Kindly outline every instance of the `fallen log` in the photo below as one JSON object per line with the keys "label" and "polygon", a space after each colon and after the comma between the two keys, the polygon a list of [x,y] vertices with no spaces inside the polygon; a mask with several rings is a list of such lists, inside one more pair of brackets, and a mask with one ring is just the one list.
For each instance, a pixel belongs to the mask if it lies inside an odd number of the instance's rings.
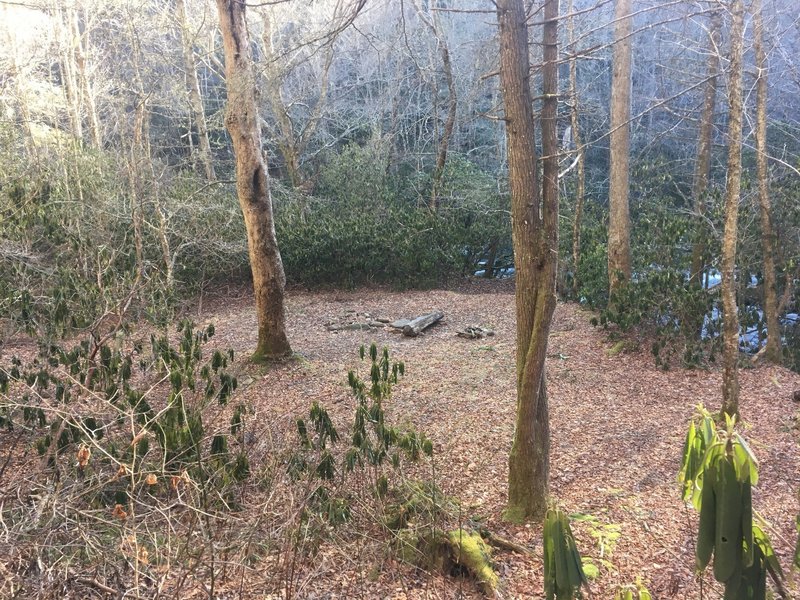
{"label": "fallen log", "polygon": [[440,311],[435,311],[435,312],[425,315],[420,316],[412,320],[404,326],[402,331],[405,336],[414,337],[418,336],[422,331],[434,324],[443,318],[444,314]]}

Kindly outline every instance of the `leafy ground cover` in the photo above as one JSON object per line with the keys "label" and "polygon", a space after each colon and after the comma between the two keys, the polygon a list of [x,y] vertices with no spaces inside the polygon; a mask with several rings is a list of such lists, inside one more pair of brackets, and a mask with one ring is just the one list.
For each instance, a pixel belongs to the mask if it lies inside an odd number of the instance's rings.
{"label": "leafy ground cover", "polygon": [[[503,598],[539,598],[543,596],[541,526],[510,526],[500,519],[505,500],[507,461],[514,419],[514,282],[473,280],[451,290],[395,292],[378,289],[322,292],[290,291],[288,298],[288,326],[297,359],[267,368],[251,366],[243,359],[256,343],[256,325],[250,292],[234,291],[206,298],[189,315],[200,326],[215,324],[214,345],[235,350],[239,385],[230,404],[248,404],[247,441],[251,473],[296,442],[296,422],[315,400],[326,407],[334,424],[345,432],[354,407],[345,374],[358,366],[360,345],[374,342],[405,363],[405,373],[386,405],[387,421],[412,425],[433,441],[433,460],[405,467],[407,476],[433,481],[458,504],[454,512],[462,523],[478,523],[531,552],[494,549],[493,560]],[[702,582],[693,574],[697,513],[683,505],[677,477],[687,422],[699,402],[714,410],[720,404],[721,374],[714,370],[663,370],[656,367],[648,347],[622,350],[603,330],[590,325],[591,313],[574,304],[559,303],[550,340],[547,373],[551,421],[551,494],[565,512],[578,516],[572,524],[580,552],[597,568],[591,587],[594,598],[612,598],[618,587],[643,582],[655,598],[701,598],[720,598],[721,589],[708,574]],[[428,573],[400,561],[385,537],[356,521],[318,534],[313,551],[289,553],[286,546],[266,548],[250,561],[218,558],[215,597],[280,598],[290,589],[295,598],[482,598],[480,587],[470,578]],[[769,522],[771,539],[787,570],[796,538],[794,527],[800,481],[800,456],[792,392],[800,387],[800,374],[769,366],[742,370],[742,417],[749,425],[745,433],[760,462],[760,482],[753,492],[753,506]],[[28,581],[26,595],[50,595],[106,597],[102,588],[119,589],[103,570],[76,574],[77,565],[36,563],[36,548],[20,546],[0,523],[0,575]],[[326,323],[412,317],[438,308],[446,318],[419,338],[407,338],[381,327],[328,330]],[[37,473],[29,452],[14,445],[15,450],[0,450],[0,464],[8,461],[0,492],[8,507]],[[280,515],[280,503],[266,503],[270,492],[291,508],[291,499],[254,482],[239,495],[239,510],[230,517],[238,522],[267,520],[267,508]],[[153,582],[141,595],[168,596],[176,589],[178,565],[160,564],[152,569]],[[208,580],[199,569],[182,575],[180,597],[208,597]],[[455,334],[469,324],[493,329],[493,337],[469,341]],[[31,346],[22,339],[3,348],[2,360]],[[12,433],[0,433],[0,448],[11,448]],[[242,537],[226,540],[233,546],[254,543]]]}

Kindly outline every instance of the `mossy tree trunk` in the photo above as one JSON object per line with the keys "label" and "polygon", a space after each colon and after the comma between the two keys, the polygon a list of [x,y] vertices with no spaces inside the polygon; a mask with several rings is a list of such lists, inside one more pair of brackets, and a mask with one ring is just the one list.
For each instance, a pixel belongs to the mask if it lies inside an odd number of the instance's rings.
{"label": "mossy tree trunk", "polygon": [[236,161],[236,189],[247,232],[249,254],[254,286],[258,324],[258,344],[252,359],[259,361],[282,357],[291,353],[285,327],[284,300],[285,275],[275,233],[270,191],[266,165],[262,152],[260,124],[256,101],[256,86],[246,19],[246,4],[235,0],[217,0],[224,49],[227,96],[225,123],[231,137]]}
{"label": "mossy tree trunk", "polygon": [[500,34],[500,78],[504,101],[510,188],[512,204],[512,229],[516,274],[517,358],[517,416],[513,443],[509,459],[509,473],[507,519],[518,522],[543,518],[547,505],[549,466],[549,417],[544,373],[548,336],[556,301],[557,233],[558,203],[556,118],[557,98],[557,32],[558,0],[546,0],[545,7],[543,86],[544,102],[542,112],[543,150],[543,187],[540,195],[535,144],[535,126],[531,95],[526,16],[522,0],[497,0],[497,11]]}
{"label": "mossy tree trunk", "polygon": [[731,43],[728,91],[729,95],[729,115],[727,181],[725,197],[725,220],[722,251],[721,290],[723,305],[723,396],[722,412],[732,416],[738,414],[739,402],[738,366],[739,348],[739,327],[736,297],[735,271],[738,230],[738,209],[739,205],[742,169],[742,140],[743,100],[742,96],[744,11],[743,0],[730,0],[728,8],[732,16],[730,36]]}

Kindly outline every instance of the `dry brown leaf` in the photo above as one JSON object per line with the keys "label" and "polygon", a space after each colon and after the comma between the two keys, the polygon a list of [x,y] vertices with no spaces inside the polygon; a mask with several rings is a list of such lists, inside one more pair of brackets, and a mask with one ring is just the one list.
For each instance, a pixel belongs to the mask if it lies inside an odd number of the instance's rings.
{"label": "dry brown leaf", "polygon": [[91,456],[91,449],[82,443],[77,452],[77,466],[81,469],[85,468],[89,461]]}
{"label": "dry brown leaf", "polygon": [[116,504],[112,512],[113,516],[123,521],[127,519],[128,513],[124,509],[121,504]]}

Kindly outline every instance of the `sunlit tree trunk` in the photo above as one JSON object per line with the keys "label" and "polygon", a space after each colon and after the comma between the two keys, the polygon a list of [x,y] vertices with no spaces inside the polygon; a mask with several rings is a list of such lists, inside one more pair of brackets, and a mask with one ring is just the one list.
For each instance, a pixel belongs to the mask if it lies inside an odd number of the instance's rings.
{"label": "sunlit tree trunk", "polygon": [[[577,49],[575,44],[574,23],[574,17],[568,16],[567,25],[570,52],[569,75],[570,117],[571,136],[577,152],[575,201],[575,211],[572,232],[573,284],[573,293],[577,295],[579,290],[579,272],[581,249],[581,225],[585,192],[585,153],[583,148],[579,123],[579,112],[577,88]],[[573,0],[569,0],[568,12],[571,16],[573,10]]]}
{"label": "sunlit tree trunk", "polygon": [[197,72],[197,67],[192,42],[191,33],[189,29],[184,0],[175,0],[175,13],[181,32],[182,45],[186,85],[188,97],[193,119],[197,128],[200,158],[206,179],[211,182],[216,179],[206,117]]}
{"label": "sunlit tree trunk", "polygon": [[226,84],[228,92],[225,122],[231,137],[236,161],[236,187],[240,206],[244,216],[255,294],[258,323],[258,344],[253,357],[257,361],[285,356],[291,353],[285,327],[284,300],[285,275],[275,233],[268,175],[262,148],[260,122],[256,100],[255,77],[246,20],[246,5],[238,0],[216,0],[220,21],[225,57]]}
{"label": "sunlit tree trunk", "polygon": [[612,299],[619,290],[631,277],[630,225],[629,208],[629,164],[630,142],[631,86],[632,19],[630,15],[630,0],[616,0],[611,99],[610,134],[609,226],[608,235],[608,270],[610,298]]}
{"label": "sunlit tree trunk", "polygon": [[[712,154],[714,114],[716,99],[717,77],[719,69],[719,59],[722,15],[720,11],[715,11],[711,16],[709,30],[709,40],[706,72],[707,78],[704,87],[703,106],[700,119],[697,151],[693,185],[693,193],[695,210],[698,220],[703,219],[705,214],[705,195],[708,187]],[[704,235],[700,234],[701,228],[698,223],[698,233],[693,245],[690,279],[692,283],[701,283],[705,266],[706,254],[707,250]]]}
{"label": "sunlit tree trunk", "polygon": [[764,290],[764,313],[767,324],[767,341],[763,356],[769,361],[778,362],[781,357],[781,343],[776,284],[775,260],[774,255],[775,238],[771,220],[771,212],[768,176],[767,120],[768,66],[763,37],[763,21],[761,0],[754,0],[752,8],[754,19],[754,41],[757,72],[756,91],[756,157],[761,227],[762,232],[761,239],[762,243]]}
{"label": "sunlit tree trunk", "polygon": [[509,459],[508,507],[505,514],[508,519],[517,522],[542,518],[547,507],[549,467],[549,419],[544,372],[548,335],[556,301],[558,185],[557,178],[557,140],[555,136],[557,92],[557,30],[558,0],[545,0],[543,87],[543,191],[540,196],[535,145],[535,127],[530,86],[527,24],[522,0],[497,0],[497,11],[500,34],[500,78],[504,101],[510,189],[512,206],[512,229],[516,274],[517,358],[517,415],[513,443]]}
{"label": "sunlit tree trunk", "polygon": [[[17,45],[14,34],[10,27],[4,27],[5,35],[1,38],[5,43],[8,50],[9,67],[7,75],[13,83],[13,89],[15,100],[12,105],[12,109],[22,128],[25,151],[27,156],[33,158],[36,154],[36,146],[32,123],[32,117],[29,109],[23,76],[20,70],[17,55]],[[0,17],[10,23],[7,6],[0,4]]]}
{"label": "sunlit tree trunk", "polygon": [[723,306],[723,396],[722,411],[730,415],[738,414],[739,391],[738,376],[739,340],[739,326],[736,299],[735,271],[738,230],[738,210],[740,197],[741,177],[743,102],[742,98],[744,9],[742,0],[731,0],[728,4],[732,19],[730,38],[731,42],[728,90],[729,94],[729,116],[727,181],[725,199],[725,222],[722,252],[721,287]]}
{"label": "sunlit tree trunk", "polygon": [[56,17],[53,22],[55,27],[60,49],[59,66],[70,123],[71,131],[77,141],[82,143],[83,137],[83,128],[80,104],[80,94],[75,74],[77,69],[72,44],[72,34],[67,10],[56,5]]}
{"label": "sunlit tree trunk", "polygon": [[78,9],[67,9],[66,13],[72,34],[72,51],[74,52],[76,73],[77,78],[80,82],[80,89],[87,118],[90,142],[93,147],[99,150],[102,146],[102,137],[99,119],[97,113],[95,96],[89,73],[87,62],[88,46],[88,33],[81,34]]}

